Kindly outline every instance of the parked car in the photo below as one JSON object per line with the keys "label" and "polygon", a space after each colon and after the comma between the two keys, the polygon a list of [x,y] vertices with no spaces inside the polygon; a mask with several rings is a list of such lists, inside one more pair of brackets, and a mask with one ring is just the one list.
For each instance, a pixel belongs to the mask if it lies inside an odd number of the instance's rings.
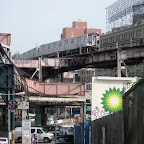
{"label": "parked car", "polygon": [[47,126],[51,126],[57,124],[62,124],[63,122],[63,120],[56,118],[55,119],[53,115],[48,115],[47,118],[46,124]]}
{"label": "parked car", "polygon": [[53,115],[49,115],[47,116],[46,125],[53,125],[54,123],[54,116]]}
{"label": "parked car", "polygon": [[57,124],[58,125],[63,123],[63,120],[62,119],[54,118],[54,124]]}
{"label": "parked car", "polygon": [[[51,142],[54,138],[54,134],[46,131],[45,132],[44,128],[40,127],[31,127],[31,138],[33,135],[35,131],[39,136],[39,142],[43,142],[47,143]],[[16,128],[15,129],[15,140],[16,140],[21,143],[22,141],[22,127],[18,127]]]}
{"label": "parked car", "polygon": [[[55,126],[48,126],[44,127],[44,129],[45,131],[53,133],[55,137]],[[59,135],[59,128],[60,127],[56,126],[56,133],[58,137]]]}
{"label": "parked car", "polygon": [[36,114],[29,113],[29,118],[31,121],[31,125],[34,125],[35,124],[35,120]]}
{"label": "parked car", "polygon": [[60,134],[65,135],[74,135],[74,125],[63,125],[59,126],[60,128]]}
{"label": "parked car", "polygon": [[0,144],[8,144],[8,138],[2,137],[0,137]]}
{"label": "parked car", "polygon": [[74,143],[74,125],[63,125],[59,126],[60,137],[59,135],[60,139],[59,137],[59,142],[62,143],[70,142]]}
{"label": "parked car", "polygon": [[[79,117],[80,117],[80,114],[76,114],[75,113],[74,118]],[[90,114],[86,114],[86,118],[91,118],[91,115]]]}

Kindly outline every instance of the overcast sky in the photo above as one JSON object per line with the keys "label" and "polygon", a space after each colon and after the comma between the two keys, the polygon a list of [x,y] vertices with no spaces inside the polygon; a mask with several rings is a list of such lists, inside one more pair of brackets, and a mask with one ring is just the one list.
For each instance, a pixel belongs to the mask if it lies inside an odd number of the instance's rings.
{"label": "overcast sky", "polygon": [[106,9],[104,9],[118,0],[0,0],[1,5],[0,12],[0,33],[10,33],[12,37],[12,41],[11,45],[13,53],[18,52],[22,53],[33,48],[38,45],[55,41],[60,40],[60,36],[64,27],[71,27],[73,21],[77,21],[79,18],[83,21],[87,21],[88,25],[88,28],[98,28],[102,29],[102,33],[106,31]]}

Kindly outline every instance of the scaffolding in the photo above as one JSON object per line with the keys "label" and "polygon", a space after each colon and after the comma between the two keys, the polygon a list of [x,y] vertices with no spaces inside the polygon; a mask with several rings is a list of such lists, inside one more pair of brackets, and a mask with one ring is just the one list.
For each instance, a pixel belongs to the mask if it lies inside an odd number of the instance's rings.
{"label": "scaffolding", "polygon": [[132,25],[133,21],[132,14],[133,16],[133,6],[135,5],[139,5],[144,3],[144,0],[118,0],[118,1],[114,3],[108,7],[106,9],[106,28],[107,32],[113,30],[111,29],[123,26]]}

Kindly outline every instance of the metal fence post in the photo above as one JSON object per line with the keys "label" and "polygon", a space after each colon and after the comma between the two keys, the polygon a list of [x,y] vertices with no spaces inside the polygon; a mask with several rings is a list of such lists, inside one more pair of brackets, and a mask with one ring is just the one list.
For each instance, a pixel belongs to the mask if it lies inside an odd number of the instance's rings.
{"label": "metal fence post", "polygon": [[[8,107],[8,144],[10,144],[11,135],[10,128],[10,109]],[[8,88],[8,102],[10,99],[10,90]]]}

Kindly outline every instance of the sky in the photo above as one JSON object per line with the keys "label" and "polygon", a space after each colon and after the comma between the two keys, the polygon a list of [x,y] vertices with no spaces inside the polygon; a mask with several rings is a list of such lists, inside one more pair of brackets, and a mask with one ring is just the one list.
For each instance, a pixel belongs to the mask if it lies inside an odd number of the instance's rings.
{"label": "sky", "polygon": [[0,12],[0,33],[10,33],[12,38],[11,43],[12,54],[17,52],[22,53],[42,44],[43,44],[60,40],[60,36],[64,27],[71,27],[73,21],[77,21],[79,18],[83,21],[87,21],[88,28],[97,28],[102,29],[102,32],[106,32],[106,8],[118,0],[0,0],[1,5]]}

